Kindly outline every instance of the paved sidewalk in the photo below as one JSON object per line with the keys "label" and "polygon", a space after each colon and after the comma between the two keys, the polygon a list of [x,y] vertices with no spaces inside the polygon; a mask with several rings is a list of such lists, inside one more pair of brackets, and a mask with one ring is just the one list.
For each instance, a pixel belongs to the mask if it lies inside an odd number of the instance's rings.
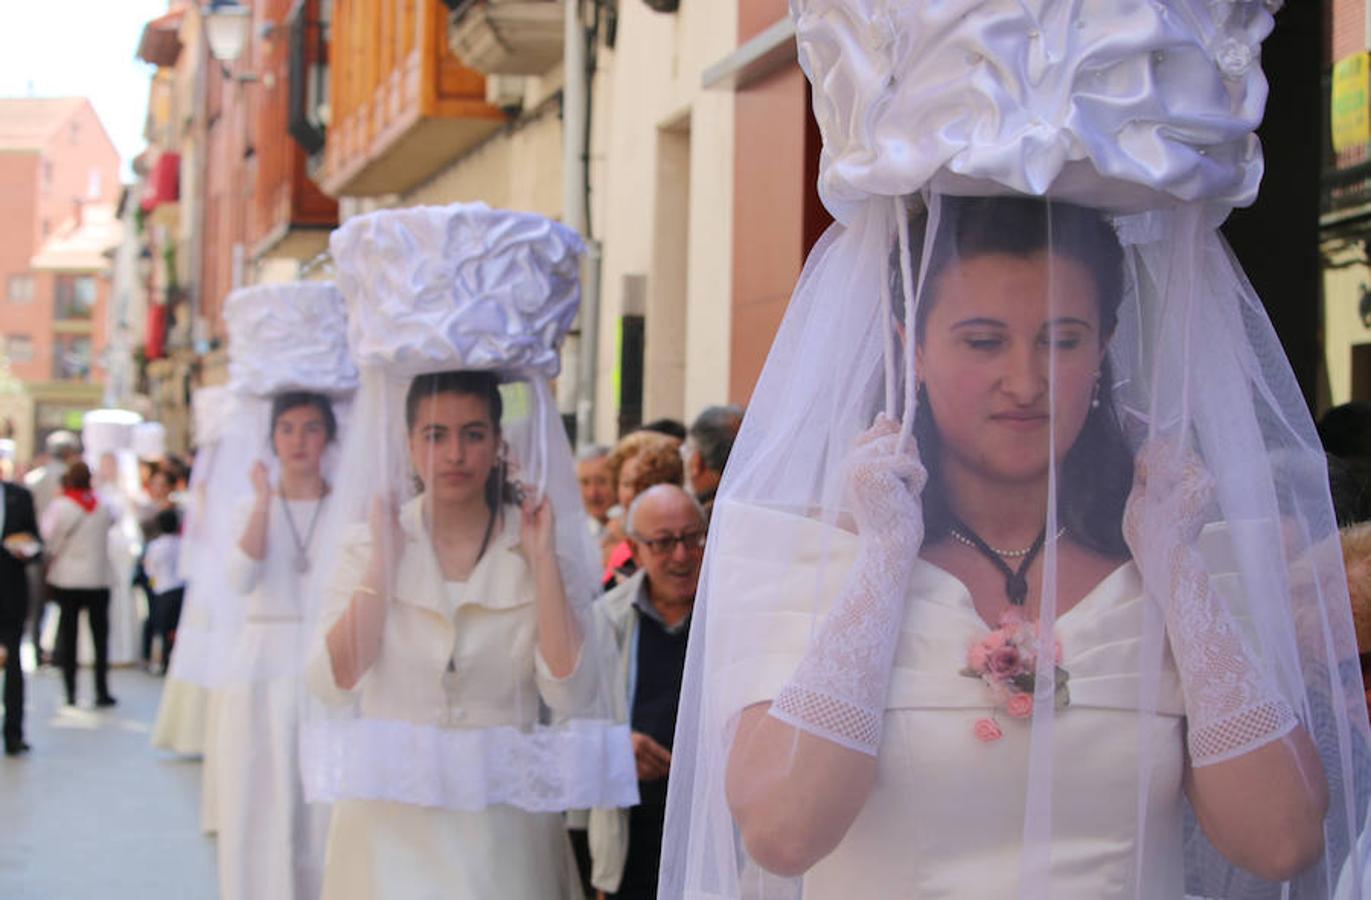
{"label": "paved sidewalk", "polygon": [[135,898],[166,898],[170,900],[210,900],[216,895],[214,842],[200,833],[198,823],[200,764],[152,749],[148,742],[163,682],[138,670],[118,669],[111,673],[111,690],[120,704],[108,710],[94,711],[90,670],[78,672],[79,708],[64,708],[60,674],[49,668],[27,675],[26,737],[34,750],[19,758],[0,757],[0,899],[9,900],[128,900]]}

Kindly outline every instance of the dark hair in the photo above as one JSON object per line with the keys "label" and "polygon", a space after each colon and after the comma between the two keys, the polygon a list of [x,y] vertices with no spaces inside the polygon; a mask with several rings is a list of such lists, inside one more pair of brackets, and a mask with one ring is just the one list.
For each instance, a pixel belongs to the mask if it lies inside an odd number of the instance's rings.
{"label": "dark hair", "polygon": [[1371,404],[1364,401],[1355,401],[1330,408],[1318,421],[1317,432],[1324,449],[1328,453],[1344,459],[1359,458],[1371,458]]}
{"label": "dark hair", "polygon": [[738,406],[711,406],[702,411],[691,425],[688,434],[691,441],[707,469],[714,472],[723,471],[742,422],[743,412]]}
{"label": "dark hair", "polygon": [[322,416],[328,442],[332,443],[337,437],[337,423],[331,401],[325,396],[316,392],[302,391],[288,391],[273,396],[270,420],[270,433],[274,435],[279,418],[288,411],[305,406],[313,407]]}
{"label": "dark hair", "polygon": [[154,520],[157,533],[161,535],[179,534],[181,525],[180,516],[175,506],[164,509],[158,512]]}
{"label": "dark hair", "polygon": [[69,465],[61,479],[61,484],[64,489],[89,490],[92,484],[91,472],[87,464],[79,460]]}
{"label": "dark hair", "polygon": [[[442,394],[454,394],[477,397],[484,400],[497,437],[501,432],[501,422],[503,415],[503,399],[500,393],[498,377],[492,372],[468,370],[452,370],[419,375],[414,378],[408,389],[405,402],[406,428],[412,431],[417,421],[420,402],[426,398]],[[507,481],[506,467],[503,460],[491,472],[484,490],[486,502],[492,511],[497,510],[501,504],[518,504],[520,500],[517,487]]]}
{"label": "dark hair", "polygon": [[[968,198],[942,197],[939,232],[923,279],[928,287],[955,261],[981,255],[1002,254],[1025,257],[1049,250],[1085,265],[1095,283],[1102,340],[1107,340],[1115,328],[1123,292],[1123,253],[1112,227],[1099,212],[1066,203],[1021,197]],[[1113,379],[1107,355],[1100,366],[1098,405],[1091,407],[1076,441],[1064,456],[1058,508],[1060,520],[1078,542],[1101,554],[1121,558],[1129,554],[1122,532],[1123,510],[1133,482],[1133,456],[1116,415],[1112,399]],[[929,477],[923,496],[927,537],[945,536],[953,520],[940,470],[941,438],[926,396],[920,396],[914,430]],[[909,243],[913,272],[921,265],[927,216],[920,210],[911,218]],[[903,322],[903,303],[899,264],[893,265],[892,303],[896,317]],[[914,341],[921,341],[932,302],[925,298],[915,313]]]}
{"label": "dark hair", "polygon": [[1368,489],[1368,484],[1371,480],[1371,463],[1361,458],[1350,460],[1327,453],[1326,458],[1328,469],[1330,491],[1333,508],[1338,527],[1343,528],[1371,519],[1371,493]]}
{"label": "dark hair", "polygon": [[641,426],[640,430],[664,434],[684,442],[687,433],[685,425],[680,421],[669,418],[659,418]]}

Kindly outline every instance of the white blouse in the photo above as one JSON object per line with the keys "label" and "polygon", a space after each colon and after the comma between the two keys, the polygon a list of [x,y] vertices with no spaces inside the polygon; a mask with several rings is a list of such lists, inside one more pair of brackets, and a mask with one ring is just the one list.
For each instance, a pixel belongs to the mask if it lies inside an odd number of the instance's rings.
{"label": "white blouse", "polygon": [[58,495],[43,513],[40,528],[51,563],[47,575],[47,582],[56,588],[75,589],[97,589],[110,587],[111,575],[108,548],[108,532],[114,520],[105,504],[99,504],[89,514],[75,501],[64,495]]}

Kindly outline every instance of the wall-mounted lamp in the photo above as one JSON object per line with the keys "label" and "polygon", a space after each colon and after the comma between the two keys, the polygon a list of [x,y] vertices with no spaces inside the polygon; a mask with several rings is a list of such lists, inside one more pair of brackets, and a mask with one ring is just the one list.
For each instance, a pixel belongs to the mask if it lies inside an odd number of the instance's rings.
{"label": "wall-mounted lamp", "polygon": [[[201,10],[205,33],[211,54],[220,64],[225,78],[233,78],[240,82],[250,82],[259,80],[255,73],[246,72],[233,75],[228,67],[242,55],[251,34],[252,10],[237,0],[211,0]],[[259,28],[259,38],[270,39],[281,26],[265,21]]]}

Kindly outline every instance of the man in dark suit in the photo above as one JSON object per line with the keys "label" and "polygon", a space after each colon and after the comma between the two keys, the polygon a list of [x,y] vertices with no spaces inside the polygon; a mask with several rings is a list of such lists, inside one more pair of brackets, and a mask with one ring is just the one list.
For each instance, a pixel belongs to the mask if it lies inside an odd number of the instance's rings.
{"label": "man in dark suit", "polygon": [[0,481],[0,569],[0,646],[5,654],[4,695],[5,714],[3,732],[6,755],[13,756],[26,752],[29,748],[23,738],[24,681],[20,659],[20,645],[28,610],[28,583],[26,569],[41,547],[32,494],[26,488],[10,482]]}

